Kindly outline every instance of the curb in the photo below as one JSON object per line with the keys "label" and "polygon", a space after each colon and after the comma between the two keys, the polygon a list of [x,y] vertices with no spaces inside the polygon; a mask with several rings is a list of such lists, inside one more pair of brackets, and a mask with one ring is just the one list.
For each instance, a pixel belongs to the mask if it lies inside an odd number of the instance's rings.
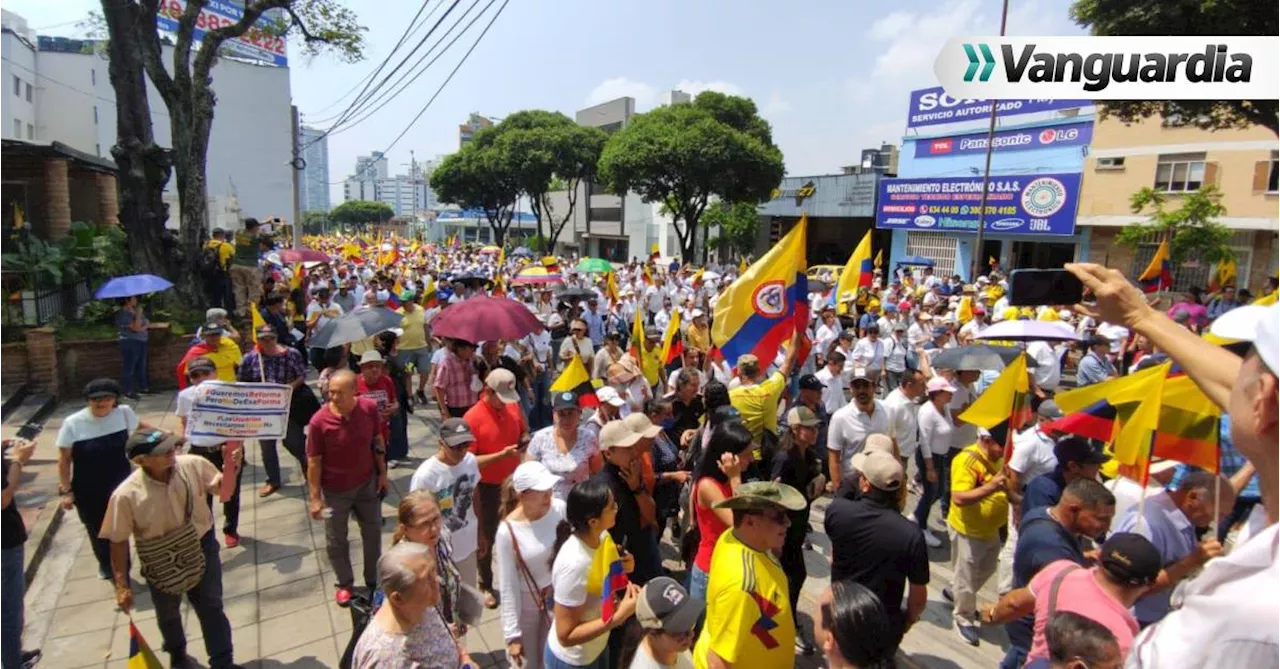
{"label": "curb", "polygon": [[33,582],[38,569],[49,549],[57,531],[60,528],[65,511],[58,499],[49,503],[55,507],[52,514],[42,514],[29,533],[30,537],[40,537],[34,549],[27,553],[24,566],[24,577],[25,585],[29,587]]}

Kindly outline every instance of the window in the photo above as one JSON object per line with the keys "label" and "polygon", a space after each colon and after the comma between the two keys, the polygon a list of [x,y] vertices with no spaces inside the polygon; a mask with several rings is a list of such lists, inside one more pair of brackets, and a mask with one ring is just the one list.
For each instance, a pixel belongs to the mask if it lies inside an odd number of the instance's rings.
{"label": "window", "polygon": [[604,207],[602,208],[590,208],[590,216],[592,221],[610,222],[613,221],[621,221],[621,207]]}
{"label": "window", "polygon": [[32,87],[30,83],[25,83],[25,98],[27,102],[32,102]]}
{"label": "window", "polygon": [[91,69],[91,84],[96,86],[96,69]]}
{"label": "window", "polygon": [[957,264],[957,238],[949,233],[914,231],[908,231],[906,242],[906,251],[908,255],[920,255],[931,258],[935,261],[934,273],[939,276],[949,276],[953,274]]}
{"label": "window", "polygon": [[1125,158],[1123,157],[1103,157],[1097,159],[1095,169],[1098,170],[1124,170]]}
{"label": "window", "polygon": [[16,97],[21,97],[21,89],[22,81],[17,75],[13,75],[13,92]]}
{"label": "window", "polygon": [[21,120],[17,119],[13,119],[13,137],[16,139],[21,139],[22,135],[22,124]]}
{"label": "window", "polygon": [[1172,192],[1188,192],[1198,190],[1205,182],[1206,170],[1205,153],[1186,153],[1161,155],[1158,160],[1154,186],[1157,191]]}
{"label": "window", "polygon": [[33,124],[28,123],[26,126],[27,140],[34,140],[34,128]]}
{"label": "window", "polygon": [[96,143],[95,146],[95,154],[99,156],[103,155],[102,154],[101,151],[101,147],[100,143]]}
{"label": "window", "polygon": [[99,122],[99,114],[98,107],[95,105],[93,109],[94,124],[97,125]]}
{"label": "window", "polygon": [[1272,151],[1269,160],[1258,161],[1255,165],[1252,189],[1254,193],[1277,193],[1280,189],[1278,162],[1280,162],[1280,152]]}

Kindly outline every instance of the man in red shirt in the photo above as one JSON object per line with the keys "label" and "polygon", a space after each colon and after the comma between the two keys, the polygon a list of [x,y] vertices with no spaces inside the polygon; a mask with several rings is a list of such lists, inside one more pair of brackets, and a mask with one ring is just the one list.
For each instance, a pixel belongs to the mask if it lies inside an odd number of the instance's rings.
{"label": "man in red shirt", "polygon": [[528,428],[520,406],[515,377],[509,370],[497,368],[488,373],[479,401],[462,416],[476,438],[471,450],[477,457],[503,451],[514,444],[520,447],[499,458],[480,467],[481,479],[474,492],[473,505],[478,523],[477,559],[478,564],[479,588],[485,593],[485,603],[488,608],[496,608],[497,601],[493,591],[492,549],[500,517],[501,486],[520,463],[529,438]]}
{"label": "man in red shirt", "polygon": [[398,412],[400,408],[394,382],[385,372],[383,357],[377,350],[370,350],[362,354],[359,362],[360,374],[357,380],[357,396],[373,400],[377,406],[381,419],[380,433],[385,443],[389,443],[389,419]]}
{"label": "man in red shirt", "polygon": [[349,514],[354,511],[360,528],[364,559],[363,570],[366,584],[373,590],[377,583],[377,563],[381,553],[381,519],[379,495],[388,485],[385,458],[385,442],[381,433],[382,419],[374,400],[356,396],[357,378],[350,370],[341,370],[329,379],[329,401],[316,412],[310,421],[306,445],[310,516],[315,520],[325,519],[326,549],[337,578],[336,602],[344,606],[349,603],[354,579],[347,538]]}

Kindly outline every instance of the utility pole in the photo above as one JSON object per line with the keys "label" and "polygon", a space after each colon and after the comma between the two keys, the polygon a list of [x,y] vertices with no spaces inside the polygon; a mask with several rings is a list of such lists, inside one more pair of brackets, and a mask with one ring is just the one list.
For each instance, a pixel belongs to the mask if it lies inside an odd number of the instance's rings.
{"label": "utility pole", "polygon": [[301,199],[300,180],[304,178],[306,165],[305,161],[300,154],[301,147],[299,143],[300,135],[299,115],[297,106],[291,106],[292,151],[293,185],[292,245],[295,248],[301,248],[301,230],[302,226],[301,213]]}
{"label": "utility pole", "polygon": [[[987,137],[987,143],[981,195],[979,207],[979,217],[977,231],[974,244],[969,282],[976,281],[982,262],[984,230],[987,217],[987,204],[991,165],[994,143],[994,138],[997,116],[998,100],[990,99],[991,107]],[[1000,37],[1006,36],[1008,8],[1008,0],[1003,0],[1000,30]]]}

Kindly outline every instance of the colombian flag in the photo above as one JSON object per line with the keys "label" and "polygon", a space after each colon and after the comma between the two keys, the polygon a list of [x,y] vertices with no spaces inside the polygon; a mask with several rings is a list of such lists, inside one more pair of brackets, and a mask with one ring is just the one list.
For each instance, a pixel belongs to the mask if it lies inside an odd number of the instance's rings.
{"label": "colombian flag", "polygon": [[644,344],[645,338],[643,320],[644,306],[640,303],[635,304],[635,310],[632,333],[631,334],[631,352],[637,363],[642,364],[644,352]]}
{"label": "colombian flag", "polygon": [[589,375],[579,356],[575,355],[566,366],[550,387],[551,393],[571,392],[577,395],[578,405],[584,408],[599,406],[599,402]]}
{"label": "colombian flag", "polygon": [[991,430],[999,426],[1005,426],[1005,459],[1011,456],[1014,436],[1021,430],[1031,416],[1028,394],[1030,389],[1025,352],[1013,360],[959,418],[968,423]]}
{"label": "colombian flag", "polygon": [[803,214],[797,224],[774,246],[732,283],[716,303],[711,336],[726,360],[735,365],[741,355],[754,354],[762,361],[772,361],[783,342],[791,338],[794,332],[806,328],[809,316],[806,269],[807,216]]}
{"label": "colombian flag", "polygon": [[154,653],[147,644],[131,619],[129,625],[129,651],[127,669],[162,669],[162,665]]}
{"label": "colombian flag", "polygon": [[610,301],[611,305],[616,305],[620,302],[620,298],[616,278],[616,272],[609,272],[607,275],[605,288],[606,296]]}
{"label": "colombian flag", "polygon": [[1165,289],[1171,288],[1173,284],[1172,264],[1167,240],[1161,242],[1148,266],[1137,279],[1144,293],[1150,293]]}
{"label": "colombian flag", "polygon": [[438,299],[436,282],[429,274],[425,279],[423,284],[422,295],[423,299],[422,306],[427,309],[438,306],[439,301]]}
{"label": "colombian flag", "polygon": [[625,573],[620,555],[614,542],[608,532],[604,532],[587,575],[586,587],[589,594],[600,597],[601,605],[601,620],[607,623],[611,620],[617,606],[617,596],[623,593],[630,581]]}
{"label": "colombian flag", "polygon": [[1214,274],[1210,277],[1209,286],[1210,292],[1218,292],[1223,288],[1229,286],[1234,286],[1237,279],[1237,263],[1233,257],[1229,257],[1216,264]]}
{"label": "colombian flag", "polygon": [[[871,231],[868,231],[854,250],[840,275],[836,288],[832,295],[832,300],[837,300],[847,291],[856,294],[858,288],[871,287],[873,275],[873,264],[871,252]],[[841,302],[837,307],[839,313],[844,313],[847,309],[847,303]]]}
{"label": "colombian flag", "polygon": [[258,308],[256,302],[250,302],[251,326],[251,330],[250,334],[252,342],[256,345],[258,340],[257,330],[266,325],[265,320]]}

